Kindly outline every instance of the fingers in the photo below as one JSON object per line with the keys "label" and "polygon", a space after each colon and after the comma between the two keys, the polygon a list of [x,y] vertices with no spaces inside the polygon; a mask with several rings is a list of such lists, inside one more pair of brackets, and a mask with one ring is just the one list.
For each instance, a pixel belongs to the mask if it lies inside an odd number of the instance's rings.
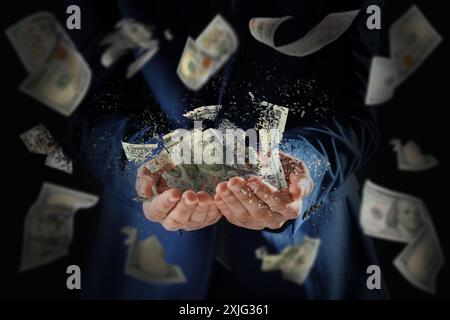
{"label": "fingers", "polygon": [[253,219],[249,219],[244,223],[239,220],[239,216],[234,214],[227,206],[223,199],[222,200],[221,196],[216,194],[215,201],[217,206],[220,210],[220,211],[225,217],[229,222],[237,226],[250,229],[256,230],[260,230],[264,229],[264,226],[260,224],[255,220]]}
{"label": "fingers", "polygon": [[170,189],[157,196],[150,202],[144,202],[143,206],[143,210],[146,218],[151,221],[156,222],[160,222],[164,220],[168,215],[171,210],[176,206],[181,197],[181,192],[176,189]]}
{"label": "fingers", "polygon": [[208,212],[210,207],[212,203],[212,200],[208,193],[202,191],[197,193],[198,203],[195,211],[191,216],[188,222],[187,227],[191,229],[191,230],[202,227],[206,221],[208,216]]}
{"label": "fingers", "polygon": [[222,216],[221,212],[220,211],[216,205],[214,201],[212,201],[210,206],[209,209],[207,218],[205,222],[206,225],[211,225],[216,223]]}
{"label": "fingers", "polygon": [[288,190],[290,194],[293,201],[299,200],[303,197],[307,196],[311,192],[313,188],[313,182],[310,176],[309,171],[306,165],[301,161],[284,153],[280,153],[280,156],[285,175],[288,179],[289,186]]}
{"label": "fingers", "polygon": [[184,192],[180,200],[167,216],[161,223],[166,230],[171,231],[175,231],[186,227],[191,216],[196,209],[198,202],[198,196],[191,190],[189,190]]}
{"label": "fingers", "polygon": [[252,222],[252,218],[249,214],[247,210],[234,195],[228,188],[227,182],[222,182],[217,186],[216,190],[216,194],[219,199],[220,197],[220,206],[219,208],[229,221],[237,225],[241,226],[245,226]]}
{"label": "fingers", "polygon": [[[229,209],[235,214],[239,216],[244,216],[248,215],[248,212],[246,207],[235,197],[233,193],[228,187],[227,183],[223,182],[218,185],[217,190],[223,200],[226,204]],[[250,217],[247,218],[250,219]]]}
{"label": "fingers", "polygon": [[256,196],[243,179],[235,177],[229,180],[227,185],[229,189],[233,194],[247,210],[251,217],[257,220],[264,221],[269,221],[267,219],[278,213],[272,212],[268,206]]}
{"label": "fingers", "polygon": [[[227,187],[232,193],[236,200],[233,201],[239,201],[246,210],[251,219],[244,222],[246,226],[254,220],[258,225],[272,229],[280,228],[284,222],[285,218],[278,213],[273,211],[262,201],[256,196],[243,179],[239,178],[233,178],[228,181]],[[242,223],[243,214],[238,212],[233,212]],[[231,207],[228,204],[227,200],[224,199],[230,210],[233,211]]]}

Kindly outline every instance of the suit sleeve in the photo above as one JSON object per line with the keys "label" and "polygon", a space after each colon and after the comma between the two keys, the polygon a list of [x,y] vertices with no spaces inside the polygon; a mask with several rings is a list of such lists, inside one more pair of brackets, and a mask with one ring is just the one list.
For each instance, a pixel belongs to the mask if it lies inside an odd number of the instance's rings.
{"label": "suit sleeve", "polygon": [[92,72],[92,79],[89,91],[81,104],[69,120],[69,128],[75,157],[104,185],[118,174],[122,173],[127,163],[122,148],[122,141],[133,143],[147,143],[156,133],[156,127],[162,127],[163,120],[156,106],[152,104],[152,97],[143,80],[139,74],[130,79],[125,79],[126,68],[131,61],[131,56],[123,57],[108,68],[103,67],[100,62],[100,57],[106,48],[100,44],[103,37],[114,29],[114,25],[120,20],[120,15],[113,5],[104,7],[101,2],[97,4],[87,1],[78,1],[77,4],[82,8],[83,16],[83,32],[71,32],[71,36],[90,67]]}
{"label": "suit sleeve", "polygon": [[351,28],[343,35],[340,47],[343,53],[339,60],[337,70],[324,70],[324,73],[329,72],[328,78],[332,83],[327,87],[334,87],[336,104],[333,112],[322,118],[316,115],[306,120],[301,120],[301,125],[291,126],[284,136],[285,140],[280,149],[304,161],[308,167],[315,186],[313,192],[305,198],[301,216],[296,223],[296,229],[314,208],[330,201],[332,193],[336,192],[348,179],[357,170],[368,160],[373,153],[378,142],[378,134],[376,116],[374,110],[364,105],[369,67],[372,56],[378,51],[379,41],[379,31],[368,30],[366,26],[366,6],[362,7]]}

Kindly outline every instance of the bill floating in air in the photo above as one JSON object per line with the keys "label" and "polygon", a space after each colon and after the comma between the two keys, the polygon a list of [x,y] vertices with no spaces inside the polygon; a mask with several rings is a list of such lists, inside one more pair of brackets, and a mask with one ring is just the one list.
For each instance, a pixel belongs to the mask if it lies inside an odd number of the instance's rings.
{"label": "bill floating in air", "polygon": [[225,20],[222,16],[217,15],[195,41],[190,37],[188,38],[177,69],[177,74],[184,84],[191,90],[196,91],[200,89],[227,61],[237,49],[238,45],[238,40],[236,35],[231,26]]}
{"label": "bill floating in air", "polygon": [[91,81],[91,70],[81,55],[76,49],[74,44],[52,14],[47,12],[38,12],[23,19],[6,30],[7,35],[29,74],[25,80],[20,86],[20,90],[64,116],[70,116],[78,106],[87,92]]}
{"label": "bill floating in air", "polygon": [[209,106],[204,106],[196,108],[195,109],[184,114],[182,115],[185,117],[194,121],[210,120],[213,121],[215,120],[219,112],[222,107],[221,105],[213,105]]}
{"label": "bill floating in air", "polygon": [[125,268],[125,274],[148,283],[163,284],[174,284],[186,282],[186,279],[180,267],[172,264],[168,264],[165,260],[163,247],[156,236],[151,236],[143,240],[139,240],[139,234],[136,228],[134,228],[127,226],[122,229],[122,231],[127,237],[125,241],[125,245],[128,245],[128,253]]}
{"label": "bill floating in air", "polygon": [[409,10],[402,15],[389,29],[390,58],[374,57],[371,65],[365,105],[376,105],[384,103],[391,99],[396,88],[408,78],[430,55],[435,50],[442,40],[439,34],[428,21],[418,7],[412,6]]}
{"label": "bill floating in air", "polygon": [[20,137],[29,151],[37,154],[48,155],[45,161],[45,165],[50,167],[67,173],[72,175],[73,169],[73,162],[69,157],[65,155],[62,149],[55,140],[45,126],[41,123],[25,132],[20,135]]}
{"label": "bill floating in air", "polygon": [[153,152],[158,146],[158,144],[133,144],[125,142],[122,142],[122,146],[126,156],[129,161],[133,161],[136,162],[141,163],[147,160]]}
{"label": "bill floating in air", "polygon": [[435,293],[437,275],[445,260],[443,252],[428,210],[422,200],[414,197],[378,186],[370,181],[366,181],[364,188],[360,217],[360,223],[365,234],[382,239],[408,243],[406,247],[394,261],[394,264],[402,275],[413,285],[430,293]]}
{"label": "bill floating in air", "polygon": [[421,149],[414,141],[410,141],[403,145],[399,139],[394,139],[390,141],[393,148],[397,155],[397,165],[399,170],[404,171],[421,171],[433,168],[439,164],[439,161],[435,157],[431,155],[424,155]]}
{"label": "bill floating in air", "polygon": [[315,262],[320,244],[320,239],[311,238],[305,235],[302,245],[286,246],[279,254],[269,255],[265,247],[258,248],[255,252],[256,258],[262,260],[261,271],[266,272],[280,270],[285,279],[301,285],[305,282]]}
{"label": "bill floating in air", "polygon": [[117,23],[116,28],[117,30],[107,35],[100,44],[109,46],[103,54],[101,58],[101,64],[107,68],[132,49],[137,49],[139,56],[134,62],[130,64],[127,70],[126,77],[130,78],[138,72],[159,50],[159,41],[153,37],[153,33],[150,27],[137,22],[132,19],[123,19]]}
{"label": "bill floating in air", "polygon": [[31,207],[28,212],[25,221],[20,272],[50,263],[68,254],[73,235],[73,219],[76,212],[80,209],[85,209],[94,206],[98,201],[98,197],[93,195],[45,182],[42,186],[38,199]]}
{"label": "bill floating in air", "polygon": [[281,46],[275,46],[274,40],[274,36],[277,29],[282,23],[294,17],[291,16],[272,18],[260,17],[252,18],[249,22],[249,27],[251,35],[260,42],[265,44],[270,47],[283,54],[296,57],[303,57],[314,53],[338,39],[350,26],[355,18],[358,14],[359,10],[349,11],[329,14],[324,19],[301,38],[291,43]]}

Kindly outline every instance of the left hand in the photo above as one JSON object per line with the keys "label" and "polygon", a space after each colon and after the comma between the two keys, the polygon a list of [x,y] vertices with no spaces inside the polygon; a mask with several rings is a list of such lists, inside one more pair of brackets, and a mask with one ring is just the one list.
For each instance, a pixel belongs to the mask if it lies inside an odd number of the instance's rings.
{"label": "left hand", "polygon": [[259,177],[251,177],[246,181],[239,177],[235,177],[226,182],[219,183],[216,190],[215,201],[217,206],[229,222],[241,227],[256,230],[260,230],[265,228],[274,229],[281,228],[287,220],[296,219],[299,215],[301,211],[303,198],[311,192],[314,184],[304,163],[299,160],[280,152],[280,158],[288,184],[288,188],[278,189],[267,183],[262,181]]}

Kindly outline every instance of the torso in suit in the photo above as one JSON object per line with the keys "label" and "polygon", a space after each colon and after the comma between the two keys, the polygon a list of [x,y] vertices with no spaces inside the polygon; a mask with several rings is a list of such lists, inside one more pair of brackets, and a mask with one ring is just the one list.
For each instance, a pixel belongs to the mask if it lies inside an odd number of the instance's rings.
{"label": "torso in suit", "polygon": [[[105,7],[79,2],[84,14],[84,34],[74,36],[80,50],[91,65],[94,76],[90,92],[72,120],[74,143],[80,159],[103,184],[102,214],[83,290],[85,298],[199,299],[206,297],[218,244],[218,234],[226,234],[226,245],[230,262],[239,290],[236,296],[253,298],[337,299],[344,298],[387,298],[387,290],[369,290],[366,285],[368,265],[378,264],[372,244],[362,233],[358,225],[359,193],[354,171],[363,164],[374,150],[377,134],[374,114],[362,104],[368,65],[377,48],[378,34],[365,29],[364,1],[348,1],[339,8],[331,1],[307,1],[292,5],[285,1],[263,1],[255,5],[237,1],[156,1],[149,4],[138,1],[117,1],[117,7]],[[254,231],[237,227],[222,220],[216,225],[192,232],[168,232],[160,225],[146,220],[142,212],[142,205],[131,200],[136,196],[134,186],[138,165],[125,161],[120,141],[145,143],[155,132],[163,134],[178,127],[192,126],[181,114],[198,106],[219,104],[223,106],[218,118],[227,118],[245,129],[252,123],[245,115],[253,113],[249,91],[254,96],[290,109],[281,149],[305,162],[315,183],[314,191],[305,199],[300,217],[287,223],[280,231]],[[187,36],[196,37],[219,11],[236,30],[239,38],[239,51],[208,84],[198,92],[190,92],[177,77],[176,70]],[[248,31],[248,19],[257,16],[297,16],[289,25],[281,26],[274,41],[281,44],[299,37],[329,12],[362,8],[350,29],[336,41],[310,56],[299,58],[286,56],[255,40]],[[105,70],[99,63],[103,48],[99,46],[100,39],[122,18],[132,18],[155,26],[157,34],[169,28],[174,36],[174,41],[161,43],[159,51],[133,79],[125,80],[126,59]],[[141,239],[155,234],[165,249],[166,260],[181,267],[187,279],[187,283],[172,285],[147,284],[124,274],[127,251],[121,229],[128,225],[138,228]],[[306,282],[301,286],[283,279],[280,272],[262,272],[254,253],[256,248],[263,246],[274,252],[281,251],[286,245],[301,243],[304,235],[321,238],[321,243],[316,261]],[[302,218],[313,207],[317,207],[306,220]]]}

